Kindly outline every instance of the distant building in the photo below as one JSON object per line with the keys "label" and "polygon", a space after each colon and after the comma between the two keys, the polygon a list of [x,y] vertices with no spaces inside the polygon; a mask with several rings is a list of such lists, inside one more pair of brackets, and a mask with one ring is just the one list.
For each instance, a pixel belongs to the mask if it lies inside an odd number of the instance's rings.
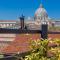
{"label": "distant building", "polygon": [[[24,24],[25,25],[26,25],[28,29],[37,30],[37,29],[41,29],[41,25],[44,21],[45,22],[49,25],[47,26],[52,26],[52,25],[56,26],[60,26],[60,21],[56,21],[49,19],[48,13],[47,12],[44,8],[42,4],[40,4],[40,6],[35,12],[34,18],[27,17],[29,18],[27,19],[25,19]],[[21,28],[21,23],[20,25],[21,21],[19,20],[20,21],[13,20],[15,21],[10,20],[12,21],[6,20],[8,21],[4,20],[0,20],[0,28],[4,28],[15,29]]]}
{"label": "distant building", "polygon": [[10,20],[0,20],[0,28],[8,28],[12,29],[10,28],[15,29],[16,27],[16,30],[19,26],[17,23],[17,21],[13,20],[14,21]]}

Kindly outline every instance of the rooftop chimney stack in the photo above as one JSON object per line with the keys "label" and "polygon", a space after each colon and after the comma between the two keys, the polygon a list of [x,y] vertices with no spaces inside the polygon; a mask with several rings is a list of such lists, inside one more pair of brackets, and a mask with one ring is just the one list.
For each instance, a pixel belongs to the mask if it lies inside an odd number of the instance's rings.
{"label": "rooftop chimney stack", "polygon": [[41,36],[43,39],[47,39],[48,37],[48,24],[45,22],[43,22],[42,25],[42,31]]}

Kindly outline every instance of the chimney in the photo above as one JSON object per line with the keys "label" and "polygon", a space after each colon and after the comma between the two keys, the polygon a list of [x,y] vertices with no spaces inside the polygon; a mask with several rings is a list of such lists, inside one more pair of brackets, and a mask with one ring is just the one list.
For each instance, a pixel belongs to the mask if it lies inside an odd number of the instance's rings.
{"label": "chimney", "polygon": [[42,31],[41,36],[43,39],[47,39],[48,37],[48,24],[44,22],[42,25]]}
{"label": "chimney", "polygon": [[20,23],[22,31],[24,28],[24,17],[23,14],[20,18]]}

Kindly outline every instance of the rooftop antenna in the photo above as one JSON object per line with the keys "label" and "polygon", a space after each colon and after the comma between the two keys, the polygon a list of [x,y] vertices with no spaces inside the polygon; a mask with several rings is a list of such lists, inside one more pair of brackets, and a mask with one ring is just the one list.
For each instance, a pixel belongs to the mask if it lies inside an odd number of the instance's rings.
{"label": "rooftop antenna", "polygon": [[42,0],[40,0],[41,2],[42,5]]}
{"label": "rooftop antenna", "polygon": [[46,3],[47,0],[42,1],[44,0],[40,0],[40,2],[41,4]]}

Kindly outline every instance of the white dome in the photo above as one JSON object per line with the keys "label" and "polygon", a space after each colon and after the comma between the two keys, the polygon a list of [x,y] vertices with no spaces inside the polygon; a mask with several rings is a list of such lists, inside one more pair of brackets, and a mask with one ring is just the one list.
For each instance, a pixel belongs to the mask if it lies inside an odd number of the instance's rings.
{"label": "white dome", "polygon": [[47,18],[48,16],[47,11],[44,9],[42,4],[40,4],[40,7],[36,10],[35,14],[35,18],[39,19],[43,18]]}

